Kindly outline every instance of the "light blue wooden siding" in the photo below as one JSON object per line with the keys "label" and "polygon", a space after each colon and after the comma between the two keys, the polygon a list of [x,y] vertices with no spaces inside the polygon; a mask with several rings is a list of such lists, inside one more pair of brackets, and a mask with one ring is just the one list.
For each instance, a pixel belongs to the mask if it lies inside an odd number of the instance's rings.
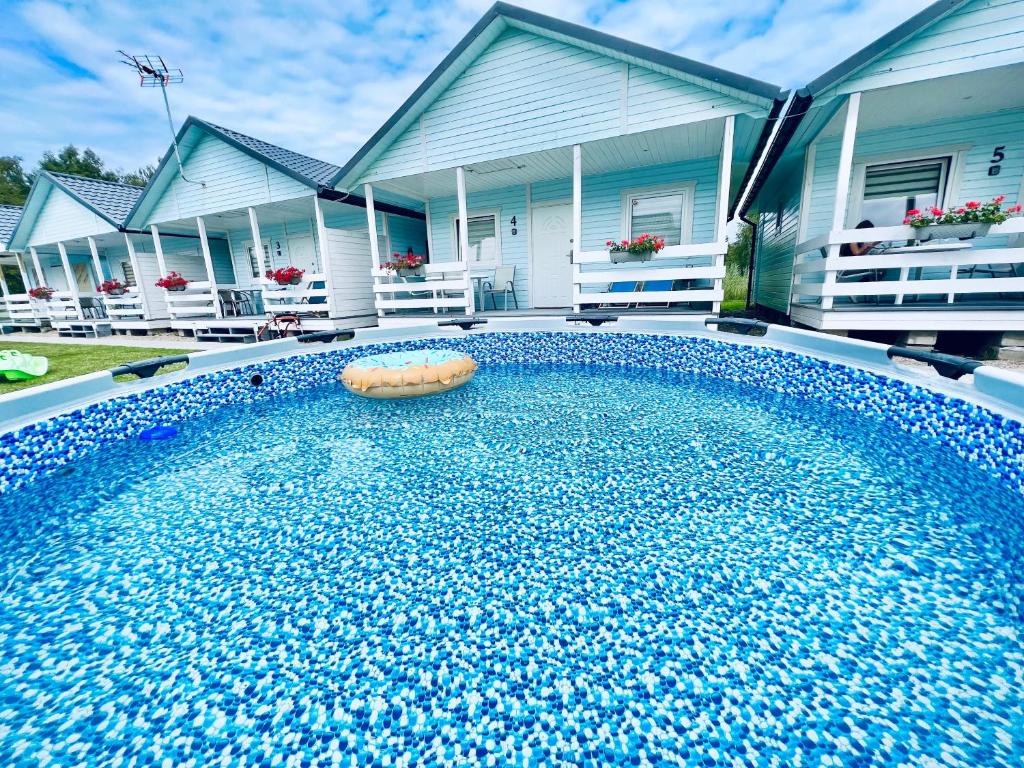
{"label": "light blue wooden siding", "polygon": [[27,237],[27,244],[32,245],[53,244],[57,242],[77,238],[102,234],[117,231],[109,223],[57,187],[52,186]]}
{"label": "light blue wooden siding", "polygon": [[408,248],[412,248],[415,254],[422,255],[426,253],[426,230],[425,221],[391,214],[388,218],[388,229],[390,241],[390,247],[393,252],[407,253]]}
{"label": "light blue wooden siding", "polygon": [[[641,174],[631,171],[583,177],[583,227],[584,249],[602,249],[606,240],[623,237],[623,192],[674,184],[695,183],[692,242],[706,242],[713,239],[718,167],[717,157],[646,168]],[[501,225],[502,265],[516,265],[516,291],[523,306],[529,295],[529,220],[525,185],[497,190],[468,194],[467,203],[469,214],[498,210]],[[457,213],[456,197],[431,199],[432,262],[454,261],[453,220]],[[531,188],[532,202],[562,201],[571,202],[571,179],[534,183]],[[513,236],[511,220],[515,216],[517,233]]]}
{"label": "light blue wooden siding", "polygon": [[628,66],[627,123],[628,132],[641,131],[716,118],[728,114],[744,112],[748,108],[739,100],[685,81],[641,67]]}
{"label": "light blue wooden siding", "polygon": [[368,169],[362,180],[375,181],[590,141],[636,131],[758,110],[732,97],[590,51],[519,30],[509,30],[498,37]]}
{"label": "light blue wooden siding", "polygon": [[[967,146],[965,165],[958,189],[953,190],[953,199],[946,204],[960,203],[970,199],[986,200],[1003,193],[1009,202],[1016,202],[1024,173],[1024,109],[866,133],[856,137],[854,164],[876,157],[894,155],[897,160],[900,153],[920,155],[934,149]],[[808,237],[827,232],[831,227],[840,145],[840,139],[836,137],[820,141],[817,146],[811,200]],[[995,146],[1005,146],[1001,173],[997,176],[987,175]],[[847,221],[851,226],[858,222]]]}
{"label": "light blue wooden siding", "polygon": [[141,218],[137,216],[133,223],[140,226],[227,211],[314,194],[311,188],[272,168],[212,136],[204,135],[184,160],[185,175],[191,180],[205,183],[205,187],[199,184],[184,181],[171,165],[167,170],[173,173],[173,179],[161,191],[154,187],[151,193],[154,198],[145,200]]}
{"label": "light blue wooden siding", "polygon": [[775,179],[761,191],[758,197],[758,224],[752,286],[754,303],[788,314],[794,255],[799,226],[801,175],[791,173],[782,178]]}
{"label": "light blue wooden siding", "polygon": [[[288,266],[291,262],[288,247],[288,237],[315,236],[315,225],[311,219],[296,219],[280,224],[268,224],[260,221],[260,234],[264,241],[271,241],[271,261],[274,269]],[[252,242],[251,229],[245,228],[231,231],[227,233],[235,258],[234,267],[238,284],[247,285],[252,282],[251,267],[246,247]],[[362,223],[365,227],[365,215]]]}
{"label": "light blue wooden siding", "polygon": [[837,93],[847,93],[972,71],[1024,61],[1024,0],[975,0],[945,17],[894,49],[877,61],[868,65],[853,77],[838,86]]}

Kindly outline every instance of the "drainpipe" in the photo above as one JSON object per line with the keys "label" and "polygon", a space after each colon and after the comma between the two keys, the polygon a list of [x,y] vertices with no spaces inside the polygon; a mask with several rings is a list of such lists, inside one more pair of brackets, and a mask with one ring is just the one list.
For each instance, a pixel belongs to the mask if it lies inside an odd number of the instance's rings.
{"label": "drainpipe", "polygon": [[739,218],[745,223],[751,227],[751,232],[750,261],[748,267],[748,286],[746,305],[747,310],[751,307],[753,278],[757,243],[757,227],[756,223],[747,218],[746,213]]}

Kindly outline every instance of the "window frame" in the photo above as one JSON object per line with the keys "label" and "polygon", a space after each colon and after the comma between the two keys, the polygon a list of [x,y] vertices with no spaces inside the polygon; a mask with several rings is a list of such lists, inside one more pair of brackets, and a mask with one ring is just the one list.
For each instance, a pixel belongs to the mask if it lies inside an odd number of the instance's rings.
{"label": "window frame", "polygon": [[[475,218],[493,217],[495,224],[495,239],[496,243],[495,254],[495,260],[469,263],[470,267],[487,268],[503,265],[503,255],[501,229],[501,208],[492,209],[480,209],[467,211],[467,222]],[[460,220],[457,214],[451,214],[450,219],[450,230],[453,246],[451,250],[461,264],[464,260],[460,251],[457,222]]]}
{"label": "window frame", "polygon": [[855,159],[850,202],[848,206],[847,227],[853,228],[862,218],[867,169],[873,166],[901,164],[912,164],[949,159],[945,180],[936,205],[943,207],[956,198],[959,191],[965,160],[969,145],[956,145],[954,146],[942,146],[916,152],[889,153]]}
{"label": "window frame", "polygon": [[246,256],[250,274],[253,280],[265,279],[265,271],[274,269],[273,250],[273,240],[269,238],[262,241],[264,252],[264,261],[265,269],[258,274],[252,274],[253,258],[253,253],[255,250],[255,243],[251,240],[247,240],[243,242],[243,249]]}
{"label": "window frame", "polygon": [[665,196],[671,194],[679,194],[683,197],[682,212],[683,217],[680,235],[680,244],[687,244],[692,242],[696,185],[695,181],[682,182],[648,186],[623,190],[621,194],[621,210],[620,239],[632,239],[631,224],[632,199],[637,198]]}

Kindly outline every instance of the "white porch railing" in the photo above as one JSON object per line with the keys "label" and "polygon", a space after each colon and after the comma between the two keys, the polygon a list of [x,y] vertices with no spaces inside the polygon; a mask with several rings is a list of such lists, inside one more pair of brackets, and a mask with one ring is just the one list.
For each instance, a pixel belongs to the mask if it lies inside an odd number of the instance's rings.
{"label": "white porch railing", "polygon": [[136,321],[145,319],[144,307],[140,289],[136,287],[131,287],[123,294],[119,296],[104,295],[103,301],[110,322],[125,321]]}
{"label": "white porch railing", "polygon": [[[929,296],[928,302],[958,306],[969,305],[980,295],[1024,293],[1024,246],[1008,245],[1007,237],[1024,233],[1024,219],[1016,218],[991,228],[987,237],[968,241],[950,240],[920,244],[913,242],[923,233],[908,226],[881,227],[835,231],[809,239],[796,246],[791,304],[818,306],[823,310],[833,309],[837,299],[848,304],[867,298],[887,297],[887,306],[900,306]],[[841,245],[855,242],[890,243],[885,252],[854,256],[839,256]],[[1019,302],[1024,310],[1024,300],[1010,298],[1006,301]]]}
{"label": "white porch railing", "polygon": [[210,281],[190,281],[184,291],[173,291],[165,290],[165,298],[168,309],[168,313],[171,319],[208,318],[216,317],[216,303],[217,299],[212,290],[212,285]]}
{"label": "white porch railing", "polygon": [[26,293],[20,294],[11,294],[6,297],[5,301],[8,316],[13,324],[34,325],[47,316],[43,302],[39,302],[33,299]]}
{"label": "white porch railing", "polygon": [[[583,306],[608,304],[613,305],[662,306],[685,303],[711,302],[716,313],[724,295],[722,284],[726,273],[724,258],[727,248],[725,243],[713,242],[668,246],[648,261],[613,264],[609,251],[583,251],[573,260],[573,305],[576,312]],[[628,283],[634,283],[634,290],[612,290],[615,285],[629,287]],[[682,260],[693,262],[689,264],[667,264]],[[654,282],[656,290],[644,290]],[[586,268],[591,265],[601,265],[597,268]]]}
{"label": "white porch railing", "polygon": [[[329,295],[324,274],[306,274],[299,285],[280,285],[275,280],[259,279],[265,312],[274,314],[304,312],[320,312],[327,313],[329,309],[328,299]],[[314,283],[320,283],[325,287],[319,288],[310,287]]]}
{"label": "white porch railing", "polygon": [[55,291],[48,301],[42,302],[47,316],[54,321],[58,321],[75,320],[79,318],[79,308],[71,291]]}
{"label": "white porch railing", "polygon": [[468,310],[472,295],[470,276],[463,262],[442,262],[423,265],[425,280],[418,282],[406,282],[392,272],[381,268],[373,268],[375,306],[379,312],[406,310],[431,310],[436,313],[441,310],[452,309]]}

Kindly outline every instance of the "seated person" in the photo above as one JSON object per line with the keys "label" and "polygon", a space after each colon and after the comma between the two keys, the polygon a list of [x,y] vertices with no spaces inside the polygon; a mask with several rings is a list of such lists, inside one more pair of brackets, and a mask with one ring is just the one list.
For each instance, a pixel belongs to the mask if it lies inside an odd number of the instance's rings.
{"label": "seated person", "polygon": [[[845,243],[841,245],[840,252],[840,256],[854,256],[865,255],[873,248],[878,245],[880,241],[873,242],[863,242]],[[874,224],[869,220],[864,220],[856,225],[855,229],[860,229],[873,228]]]}

